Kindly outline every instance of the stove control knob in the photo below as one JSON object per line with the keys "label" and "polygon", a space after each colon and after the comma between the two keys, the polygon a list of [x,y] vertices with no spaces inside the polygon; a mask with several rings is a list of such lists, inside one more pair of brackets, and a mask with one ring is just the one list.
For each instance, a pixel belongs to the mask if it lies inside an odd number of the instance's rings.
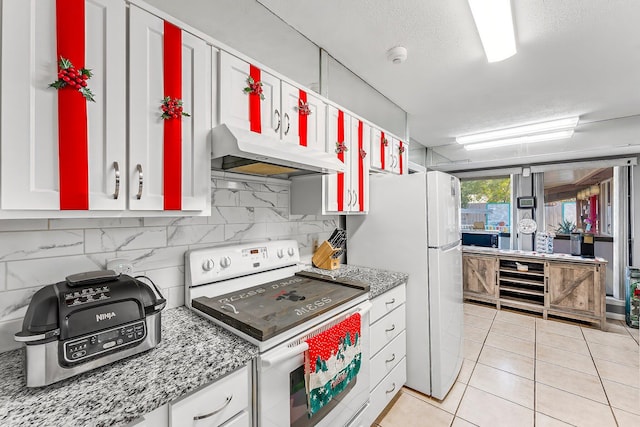
{"label": "stove control knob", "polygon": [[220,264],[222,268],[226,268],[230,266],[231,264],[231,258],[227,256],[226,256],[222,258],[221,257]]}
{"label": "stove control knob", "polygon": [[287,252],[289,256],[294,256],[295,252],[293,247],[289,247],[291,248],[288,248]]}
{"label": "stove control knob", "polygon": [[202,267],[204,271],[209,271],[213,269],[215,264],[213,259],[206,259],[203,263]]}
{"label": "stove control knob", "polygon": [[284,250],[281,248],[277,250],[277,257],[279,258],[283,258],[284,256]]}

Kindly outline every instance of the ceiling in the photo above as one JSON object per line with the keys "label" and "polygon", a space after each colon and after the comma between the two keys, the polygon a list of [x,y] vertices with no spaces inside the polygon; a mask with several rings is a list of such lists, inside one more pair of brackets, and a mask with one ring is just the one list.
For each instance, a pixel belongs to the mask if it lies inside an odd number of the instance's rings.
{"label": "ceiling", "polygon": [[[323,0],[257,0],[263,5],[409,113],[411,140],[433,149],[432,163],[449,170],[639,153],[640,143],[640,2],[633,0],[512,0],[518,54],[504,61],[488,64],[466,0],[437,1],[433,0]],[[573,138],[568,140],[469,152],[455,143],[454,136],[579,114],[581,119]],[[408,60],[396,66],[386,60],[386,51],[396,45],[408,48]]]}

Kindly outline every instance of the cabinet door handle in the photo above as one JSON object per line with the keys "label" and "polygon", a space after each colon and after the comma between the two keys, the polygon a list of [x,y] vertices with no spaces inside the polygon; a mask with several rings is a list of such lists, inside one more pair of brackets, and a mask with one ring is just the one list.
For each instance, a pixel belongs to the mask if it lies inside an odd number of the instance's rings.
{"label": "cabinet door handle", "polygon": [[396,356],[395,357],[395,353],[393,353],[391,358],[390,359],[386,359],[385,362],[385,363],[389,363],[395,360]]}
{"label": "cabinet door handle", "polygon": [[545,277],[545,293],[548,293],[548,277]]}
{"label": "cabinet door handle", "polygon": [[143,182],[144,184],[143,172],[141,164],[137,164],[136,170],[138,171],[139,177],[139,183],[138,192],[136,196],[137,200],[141,199],[143,191]]}
{"label": "cabinet door handle", "polygon": [[119,163],[116,161],[113,162],[113,166],[115,173],[115,189],[113,195],[113,199],[118,199],[119,195],[120,187],[120,178]]}
{"label": "cabinet door handle", "polygon": [[276,109],[274,112],[277,118],[277,125],[275,129],[274,128],[274,132],[278,133],[280,128],[281,122],[281,117],[280,112]]}
{"label": "cabinet door handle", "polygon": [[358,195],[356,190],[353,190],[354,196],[354,200],[353,205],[354,207],[357,206],[358,200]]}
{"label": "cabinet door handle", "polygon": [[385,329],[386,332],[389,332],[394,331],[396,326],[394,325],[396,324],[392,324],[392,327],[389,329]]}
{"label": "cabinet door handle", "polygon": [[393,299],[384,303],[387,304],[394,304],[396,300],[394,299],[396,298],[391,298]]}
{"label": "cabinet door handle", "polygon": [[290,129],[290,119],[288,113],[285,113],[284,115],[284,119],[286,119],[286,130],[284,131],[284,135],[287,135]]}
{"label": "cabinet door handle", "polygon": [[348,191],[349,199],[348,203],[347,204],[348,207],[350,207],[352,203],[352,195],[351,191]]}
{"label": "cabinet door handle", "polygon": [[208,418],[217,414],[220,412],[229,405],[232,399],[233,395],[229,395],[226,399],[222,406],[218,409],[208,414],[193,417],[193,420],[196,421]]}
{"label": "cabinet door handle", "polygon": [[396,386],[395,382],[394,382],[391,389],[390,390],[386,390],[386,394],[387,394],[391,393],[395,391]]}

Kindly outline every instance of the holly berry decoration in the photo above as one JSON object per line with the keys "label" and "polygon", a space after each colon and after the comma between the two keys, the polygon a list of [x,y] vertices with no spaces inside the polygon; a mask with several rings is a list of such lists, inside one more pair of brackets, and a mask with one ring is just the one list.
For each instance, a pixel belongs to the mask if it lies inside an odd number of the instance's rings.
{"label": "holly berry decoration", "polygon": [[366,157],[367,153],[364,149],[360,149],[360,156],[363,160]]}
{"label": "holly berry decoration", "polygon": [[259,96],[261,100],[265,99],[263,92],[262,84],[263,85],[261,81],[256,81],[250,76],[249,76],[246,81],[248,86],[243,89],[244,92],[251,95],[255,95]]}
{"label": "holly berry decoration", "polygon": [[167,96],[163,100],[161,108],[162,110],[162,114],[161,118],[165,120],[181,118],[183,116],[190,117],[190,114],[183,111],[183,101],[180,99]]}
{"label": "holly berry decoration", "polygon": [[78,71],[69,60],[61,56],[58,64],[59,68],[57,80],[49,85],[57,90],[67,87],[73,89],[78,90],[87,101],[95,102],[94,95],[87,85],[87,81],[92,77],[92,73],[90,69],[81,68]]}
{"label": "holly berry decoration", "polygon": [[312,112],[309,107],[308,103],[301,100],[299,100],[299,102],[298,111],[303,115],[310,115]]}
{"label": "holly berry decoration", "polygon": [[404,153],[405,149],[405,147],[403,146],[399,146],[398,151],[399,149],[399,154],[402,155]]}
{"label": "holly berry decoration", "polygon": [[385,147],[388,146],[389,143],[387,138],[385,138],[387,137],[383,138],[382,143]]}
{"label": "holly berry decoration", "polygon": [[340,154],[348,151],[348,147],[342,142],[336,142],[336,148],[335,152],[338,154]]}

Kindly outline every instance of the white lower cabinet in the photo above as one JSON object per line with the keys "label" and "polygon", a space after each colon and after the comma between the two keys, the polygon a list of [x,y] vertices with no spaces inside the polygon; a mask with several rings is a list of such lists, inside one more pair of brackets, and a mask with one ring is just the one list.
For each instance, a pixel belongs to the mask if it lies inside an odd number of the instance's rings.
{"label": "white lower cabinet", "polygon": [[216,427],[220,426],[229,427],[248,427],[252,426],[251,407],[251,379],[249,367],[244,367],[219,380],[185,396],[169,403],[147,414],[130,424],[129,427]]}
{"label": "white lower cabinet", "polygon": [[406,293],[406,285],[403,284],[373,299],[370,320],[371,329],[370,388],[370,403],[366,413],[365,425],[371,425],[406,382],[406,313],[405,309]]}

